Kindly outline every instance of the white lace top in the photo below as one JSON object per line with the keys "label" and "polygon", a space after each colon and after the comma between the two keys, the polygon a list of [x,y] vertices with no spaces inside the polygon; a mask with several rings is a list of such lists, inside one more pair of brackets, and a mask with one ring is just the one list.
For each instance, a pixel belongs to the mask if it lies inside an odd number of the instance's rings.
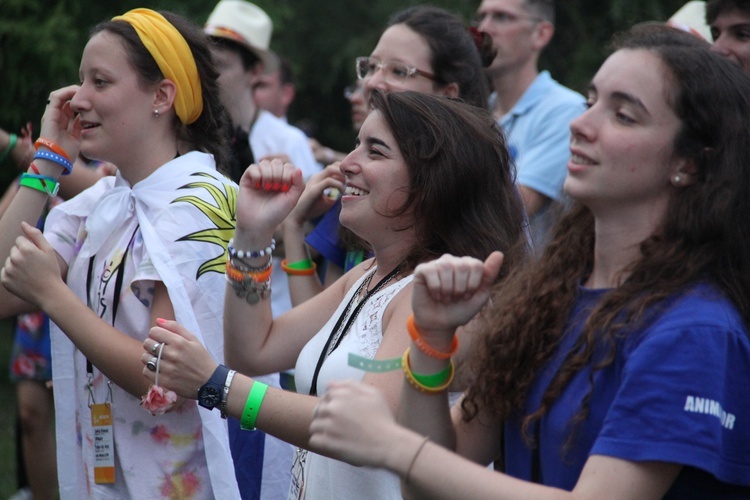
{"label": "white lace top", "polygon": [[[356,498],[361,499],[401,499],[398,476],[387,471],[351,466],[345,463],[309,452],[306,460],[303,498],[310,499]],[[362,308],[338,348],[331,353],[321,367],[317,382],[318,393],[322,393],[330,380],[362,380],[364,372],[348,365],[348,355],[352,352],[367,358],[374,358],[380,346],[383,336],[383,317],[387,307],[396,294],[412,281],[413,274],[387,286],[372,296]],[[366,273],[350,290],[330,320],[305,346],[298,357],[295,372],[296,387],[299,393],[308,394],[317,362],[331,331],[352,297],[370,273]],[[300,482],[300,471],[295,463],[290,499],[301,496],[295,487]]]}

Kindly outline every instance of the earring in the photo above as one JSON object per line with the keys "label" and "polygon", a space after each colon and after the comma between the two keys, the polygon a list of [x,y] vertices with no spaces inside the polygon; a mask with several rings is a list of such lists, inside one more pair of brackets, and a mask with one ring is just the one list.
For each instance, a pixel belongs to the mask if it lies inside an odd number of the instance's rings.
{"label": "earring", "polygon": [[675,174],[672,179],[674,185],[679,185],[682,183],[682,179],[681,175],[677,174]]}
{"label": "earring", "polygon": [[160,117],[159,116],[159,110],[155,108],[153,111],[153,116],[156,118]]}

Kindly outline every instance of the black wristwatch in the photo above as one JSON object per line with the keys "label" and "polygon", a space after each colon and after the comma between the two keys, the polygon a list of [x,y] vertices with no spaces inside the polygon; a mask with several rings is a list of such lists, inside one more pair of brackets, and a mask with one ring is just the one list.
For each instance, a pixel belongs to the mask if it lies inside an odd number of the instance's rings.
{"label": "black wristwatch", "polygon": [[216,369],[210,378],[198,391],[198,404],[203,407],[210,410],[218,406],[222,399],[222,394],[224,386],[229,370],[226,366],[220,364]]}

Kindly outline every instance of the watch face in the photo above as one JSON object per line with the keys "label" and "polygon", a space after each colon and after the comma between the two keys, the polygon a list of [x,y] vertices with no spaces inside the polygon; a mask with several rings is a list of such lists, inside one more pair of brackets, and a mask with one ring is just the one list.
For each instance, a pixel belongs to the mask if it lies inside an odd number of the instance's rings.
{"label": "watch face", "polygon": [[220,402],[221,398],[221,392],[217,388],[210,386],[203,386],[199,394],[198,403],[205,408],[212,409],[217,406]]}

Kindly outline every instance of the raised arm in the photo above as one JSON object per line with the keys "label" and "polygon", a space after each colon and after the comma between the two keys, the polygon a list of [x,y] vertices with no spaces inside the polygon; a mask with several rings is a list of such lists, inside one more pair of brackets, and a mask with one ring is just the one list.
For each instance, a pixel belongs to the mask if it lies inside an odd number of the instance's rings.
{"label": "raised arm", "polygon": [[[330,289],[274,321],[269,300],[248,301],[245,290],[236,291],[230,283],[226,289],[224,317],[225,360],[228,366],[250,375],[272,373],[293,367],[301,349],[328,320],[343,297],[344,287]],[[276,159],[249,166],[241,180],[237,208],[237,223],[233,246],[235,250],[243,252],[242,265],[250,268],[263,269],[270,262],[266,251],[263,256],[251,257],[252,253],[269,247],[277,227],[294,208],[304,188],[301,172],[292,165]]]}
{"label": "raised arm", "polygon": [[[77,90],[78,86],[71,86],[52,92],[42,120],[41,137],[57,145],[71,159],[77,157],[80,146],[81,128],[80,121],[74,117],[69,101]],[[22,186],[16,194],[0,220],[0,259],[4,264],[18,237],[22,236],[21,221],[35,225],[41,214],[49,195],[43,191]],[[0,289],[0,317],[8,317],[34,308],[29,304],[10,293],[4,287]],[[64,171],[63,167],[57,163],[48,159],[35,159],[34,164],[40,174],[56,181]],[[67,274],[67,264],[58,256],[59,271],[64,279]],[[49,151],[46,146],[40,146],[40,149]],[[28,172],[37,175],[31,168]]]}

